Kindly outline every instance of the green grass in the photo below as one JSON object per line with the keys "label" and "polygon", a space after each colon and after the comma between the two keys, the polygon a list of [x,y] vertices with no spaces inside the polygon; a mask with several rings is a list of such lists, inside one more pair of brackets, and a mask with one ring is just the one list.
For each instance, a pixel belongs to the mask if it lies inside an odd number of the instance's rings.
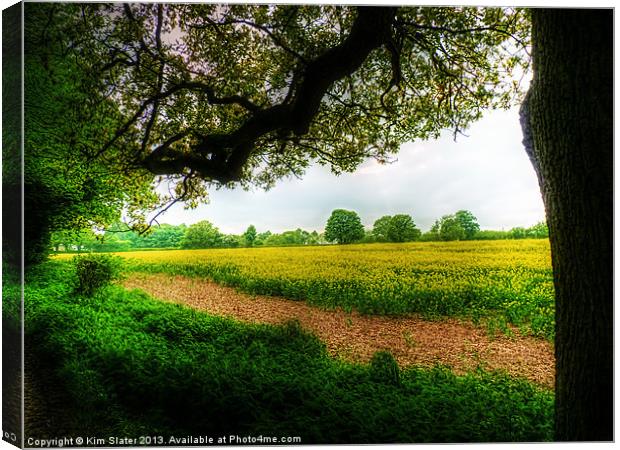
{"label": "green grass", "polygon": [[458,377],[446,368],[397,370],[390,355],[378,354],[370,365],[344,363],[329,357],[323,344],[293,323],[277,326],[243,324],[149,298],[145,293],[110,286],[88,298],[76,295],[72,284],[75,276],[69,263],[53,262],[40,266],[28,274],[26,290],[26,333],[33,352],[45,356],[45,365],[62,381],[69,395],[70,415],[53,418],[72,424],[78,436],[90,432],[115,434],[208,435],[300,436],[303,444],[318,443],[468,442],[523,441],[547,441],[552,439],[553,394],[523,381],[500,374],[480,372]]}

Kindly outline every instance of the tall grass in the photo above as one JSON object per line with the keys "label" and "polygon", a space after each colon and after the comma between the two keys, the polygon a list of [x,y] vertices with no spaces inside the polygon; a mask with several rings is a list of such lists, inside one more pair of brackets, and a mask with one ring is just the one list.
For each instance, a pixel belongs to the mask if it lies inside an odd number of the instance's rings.
{"label": "tall grass", "polygon": [[[387,354],[378,354],[370,365],[344,363],[330,358],[323,344],[293,323],[276,326],[242,324],[180,306],[155,301],[140,291],[128,291],[114,285],[98,291],[90,298],[76,295],[71,286],[72,270],[67,263],[52,262],[29,272],[26,290],[26,331],[33,353],[46,356],[47,368],[63,381],[73,413],[52,420],[71,422],[77,435],[105,431],[112,434],[145,433],[167,436],[182,434],[300,436],[303,443],[478,442],[499,441],[543,441],[552,439],[553,394],[508,376],[481,372],[458,377],[445,368],[399,370]],[[93,429],[83,429],[90,422]]]}

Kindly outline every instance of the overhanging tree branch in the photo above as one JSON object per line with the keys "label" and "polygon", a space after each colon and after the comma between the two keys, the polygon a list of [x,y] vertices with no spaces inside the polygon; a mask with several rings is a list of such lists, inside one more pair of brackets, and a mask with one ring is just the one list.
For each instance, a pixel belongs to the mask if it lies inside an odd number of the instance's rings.
{"label": "overhanging tree branch", "polygon": [[[218,133],[208,134],[200,137],[200,143],[195,145],[192,153],[173,152],[170,148],[165,153],[153,152],[146,156],[143,161],[145,167],[154,173],[179,173],[186,168],[195,169],[203,178],[224,183],[240,180],[243,167],[252,153],[256,142],[259,138],[273,132],[277,132],[283,136],[291,134],[301,136],[308,133],[311,122],[316,115],[324,97],[333,83],[355,72],[366,60],[371,52],[390,42],[392,25],[397,8],[358,7],[356,17],[349,34],[340,44],[329,49],[306,65],[298,76],[300,81],[290,87],[296,91],[287,101],[267,108],[261,109],[237,96],[218,98],[211,92],[210,103],[236,103],[247,108],[251,113],[247,120],[235,130],[228,133]],[[171,88],[168,92],[186,88],[204,88],[204,85],[187,82]]]}

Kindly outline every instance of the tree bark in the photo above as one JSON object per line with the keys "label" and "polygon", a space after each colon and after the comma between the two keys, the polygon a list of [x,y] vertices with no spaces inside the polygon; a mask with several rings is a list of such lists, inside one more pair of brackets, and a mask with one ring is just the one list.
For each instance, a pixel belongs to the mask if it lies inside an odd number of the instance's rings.
{"label": "tree bark", "polygon": [[613,12],[609,9],[586,10],[536,9],[532,11],[532,29],[534,76],[532,85],[521,111],[526,148],[537,173],[545,206],[549,229],[556,294],[556,408],[555,419],[556,441],[613,441]]}

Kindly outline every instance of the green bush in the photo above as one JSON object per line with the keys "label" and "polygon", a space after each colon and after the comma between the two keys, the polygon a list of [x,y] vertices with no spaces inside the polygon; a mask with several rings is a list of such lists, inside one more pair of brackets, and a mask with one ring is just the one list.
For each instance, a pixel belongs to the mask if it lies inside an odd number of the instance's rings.
{"label": "green bush", "polygon": [[107,255],[102,255],[90,254],[85,256],[79,256],[74,258],[77,278],[76,293],[91,297],[97,290],[120,278],[121,258]]}
{"label": "green bush", "polygon": [[400,378],[400,370],[398,365],[392,354],[388,351],[378,351],[373,356],[370,363],[371,379],[376,382],[390,384],[397,386],[401,385]]}

